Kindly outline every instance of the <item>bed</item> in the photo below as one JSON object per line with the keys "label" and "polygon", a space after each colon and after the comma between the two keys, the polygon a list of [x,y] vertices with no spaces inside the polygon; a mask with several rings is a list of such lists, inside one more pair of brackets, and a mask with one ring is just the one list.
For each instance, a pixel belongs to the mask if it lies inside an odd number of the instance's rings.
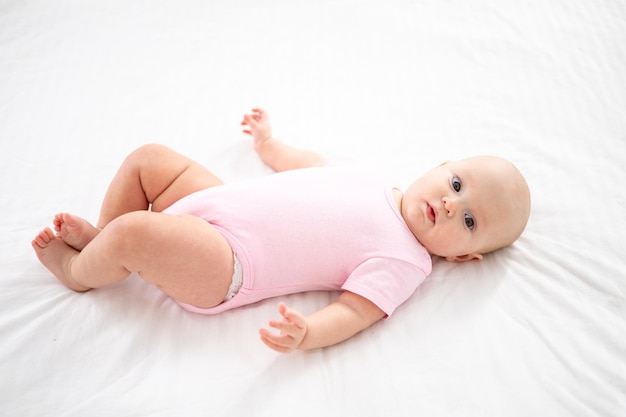
{"label": "bed", "polygon": [[[626,404],[626,4],[618,0],[477,1],[254,1],[244,0],[4,1],[0,1],[0,137],[2,141],[0,263],[0,415],[9,416],[560,416],[625,416]],[[390,171],[402,186],[443,161],[481,154],[501,155],[517,164],[531,186],[533,210],[526,231],[514,245],[470,264],[454,264],[435,258],[433,272],[398,312],[337,347],[282,355],[263,346],[256,331],[276,315],[279,300],[308,314],[331,302],[338,293],[316,292],[272,299],[209,318],[188,312],[135,275],[115,286],[78,295],[64,288],[36,259],[29,242],[59,211],[70,211],[95,222],[107,184],[127,153],[146,143],[161,143],[193,157],[228,182],[272,174],[256,157],[250,139],[241,132],[241,116],[256,105],[269,110],[276,136],[288,143],[342,158],[377,164]]]}

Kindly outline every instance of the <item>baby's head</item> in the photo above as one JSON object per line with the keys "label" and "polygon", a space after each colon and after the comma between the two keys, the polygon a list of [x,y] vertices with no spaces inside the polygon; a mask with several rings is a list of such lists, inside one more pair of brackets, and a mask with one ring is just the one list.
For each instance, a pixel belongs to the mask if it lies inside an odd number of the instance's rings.
{"label": "baby's head", "polygon": [[431,254],[443,257],[450,261],[481,260],[482,255],[510,245],[520,236],[526,225],[530,211],[530,191],[524,178],[517,168],[510,162],[501,158],[492,156],[480,156],[442,164],[417,179],[406,191],[402,199],[401,212],[412,233]]}

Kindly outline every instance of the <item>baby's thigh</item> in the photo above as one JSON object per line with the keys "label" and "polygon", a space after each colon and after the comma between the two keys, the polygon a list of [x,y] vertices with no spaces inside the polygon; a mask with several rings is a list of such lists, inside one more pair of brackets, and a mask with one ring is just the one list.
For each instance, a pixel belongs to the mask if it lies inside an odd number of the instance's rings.
{"label": "baby's thigh", "polygon": [[150,212],[137,212],[138,223],[145,223],[134,236],[143,235],[137,246],[143,245],[142,253],[149,256],[136,269],[142,278],[154,284],[171,297],[180,302],[202,308],[209,308],[220,304],[227,294],[234,270],[232,249],[222,235],[210,224],[204,220],[190,215],[174,215]]}

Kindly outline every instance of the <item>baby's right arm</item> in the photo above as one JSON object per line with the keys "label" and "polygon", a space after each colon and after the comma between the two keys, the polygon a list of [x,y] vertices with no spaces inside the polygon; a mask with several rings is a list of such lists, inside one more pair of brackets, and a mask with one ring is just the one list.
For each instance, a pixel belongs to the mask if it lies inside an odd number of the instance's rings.
{"label": "baby's right arm", "polygon": [[261,340],[269,347],[281,353],[288,353],[296,349],[305,350],[330,346],[341,342],[358,333],[383,318],[386,314],[372,302],[365,298],[349,291],[344,291],[335,302],[306,317],[280,303],[279,312],[283,317],[282,321],[274,320],[269,322],[270,327],[280,330],[280,334],[273,333],[266,329],[260,329]]}
{"label": "baby's right arm", "polygon": [[245,114],[241,123],[244,126],[248,126],[249,129],[244,129],[243,132],[250,135],[254,138],[254,145],[256,151],[264,162],[273,169],[278,172],[294,169],[304,168],[318,166],[323,166],[326,162],[324,157],[314,152],[300,149],[287,145],[272,137],[271,127],[267,113],[263,109],[257,108],[253,108],[251,114]]}

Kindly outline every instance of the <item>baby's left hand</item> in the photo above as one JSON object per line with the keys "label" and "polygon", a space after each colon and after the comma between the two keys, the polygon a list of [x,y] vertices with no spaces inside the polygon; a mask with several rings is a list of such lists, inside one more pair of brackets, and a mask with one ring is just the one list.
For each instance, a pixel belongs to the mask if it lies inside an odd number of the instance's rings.
{"label": "baby's left hand", "polygon": [[254,108],[250,114],[245,114],[241,123],[242,126],[247,126],[248,128],[243,130],[243,132],[253,137],[256,151],[266,142],[270,140],[272,136],[272,132],[268,115],[266,111],[260,108]]}
{"label": "baby's left hand", "polygon": [[284,303],[279,303],[278,310],[283,317],[282,321],[272,320],[268,323],[270,327],[280,330],[280,334],[273,333],[268,330],[263,328],[258,331],[261,336],[261,340],[269,347],[281,353],[289,353],[298,348],[305,336],[307,331],[307,325],[306,318],[296,311],[288,308]]}

